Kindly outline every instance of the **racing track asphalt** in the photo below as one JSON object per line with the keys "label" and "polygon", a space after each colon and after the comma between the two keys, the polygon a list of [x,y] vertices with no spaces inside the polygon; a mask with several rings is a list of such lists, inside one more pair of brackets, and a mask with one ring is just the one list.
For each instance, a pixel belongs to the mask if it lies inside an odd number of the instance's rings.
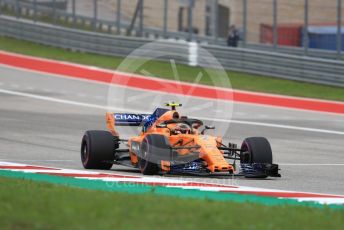
{"label": "racing track asphalt", "polygon": [[[106,107],[109,85],[21,70],[0,65],[0,161],[5,161],[48,166],[65,168],[82,169],[79,154],[81,136],[86,129],[106,129],[104,118],[105,106]],[[266,136],[271,143],[275,162],[280,163],[282,178],[277,178],[261,180],[238,178],[180,177],[181,180],[186,180],[259,187],[322,193],[344,194],[344,116],[333,114],[289,109],[240,103],[234,103],[233,118],[236,123],[231,123],[228,130],[225,134],[226,142],[230,136],[231,141],[240,144],[245,137],[252,136]],[[118,109],[145,111],[152,111],[159,103],[175,99],[175,95],[152,92],[147,92],[131,89],[124,89],[125,97],[127,101],[123,107],[120,97],[111,98],[112,106],[120,105]],[[209,124],[214,116],[204,106],[211,105],[214,101],[207,99],[180,97],[176,98],[190,106],[180,109],[195,116],[210,118],[205,122]],[[225,107],[224,102],[219,102],[217,114],[218,122],[213,123],[218,127],[222,127],[229,123],[220,121],[226,118],[227,111],[220,111]],[[125,174],[138,174],[137,170],[115,165],[111,170]],[[121,129],[123,135],[130,135],[134,130],[127,131]],[[122,87],[112,86],[114,91],[121,92]]]}

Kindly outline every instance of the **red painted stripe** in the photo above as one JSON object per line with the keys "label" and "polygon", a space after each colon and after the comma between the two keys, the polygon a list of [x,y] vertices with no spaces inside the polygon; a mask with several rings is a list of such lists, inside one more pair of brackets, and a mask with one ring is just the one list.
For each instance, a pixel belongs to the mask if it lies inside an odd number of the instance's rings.
{"label": "red painted stripe", "polygon": [[252,195],[265,196],[273,197],[290,198],[343,198],[344,200],[344,196],[333,195],[319,194],[308,193],[298,192],[286,192],[262,191],[221,191],[219,192],[229,193],[248,194]]}
{"label": "red painted stripe", "polygon": [[58,176],[71,177],[76,177],[99,178],[135,178],[141,178],[139,177],[126,175],[112,174],[92,174],[74,173],[59,173],[51,172],[53,173],[47,172],[38,172],[38,174],[45,174]]}
{"label": "red painted stripe", "polygon": [[61,170],[59,169],[46,167],[36,166],[27,166],[23,165],[25,166],[18,165],[20,166],[13,165],[15,166],[0,165],[0,169],[15,169],[28,170],[32,170],[30,169],[35,170],[35,169],[40,170]]}
{"label": "red painted stripe", "polygon": [[46,73],[57,74],[69,77],[81,78],[83,79],[94,80],[103,82],[110,83],[113,76],[113,73],[107,72],[100,70],[94,70],[64,63],[57,62],[52,60],[48,60],[32,58],[28,56],[19,55],[1,52],[0,53],[0,63],[16,67],[32,70],[44,72]]}
{"label": "red painted stripe", "polygon": [[62,75],[68,77],[91,80],[101,82],[127,86],[136,88],[176,94],[186,94],[193,88],[191,95],[205,98],[229,100],[233,100],[237,102],[242,102],[276,106],[290,108],[333,113],[344,114],[344,103],[311,99],[307,99],[292,97],[288,97],[269,94],[254,93],[248,92],[215,88],[199,85],[195,86],[185,83],[175,82],[152,78],[144,77],[133,74],[128,74],[114,73],[109,71],[89,68],[85,66],[81,66],[44,59],[4,52],[0,52],[0,63],[11,66],[54,74]]}

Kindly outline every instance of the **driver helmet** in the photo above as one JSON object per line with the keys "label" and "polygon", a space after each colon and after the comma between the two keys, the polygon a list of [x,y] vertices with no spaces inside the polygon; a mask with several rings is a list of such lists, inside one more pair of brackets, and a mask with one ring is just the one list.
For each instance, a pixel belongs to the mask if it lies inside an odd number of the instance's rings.
{"label": "driver helmet", "polygon": [[175,133],[178,134],[189,134],[191,130],[190,126],[186,124],[182,123],[180,123],[176,125],[174,131],[175,129]]}

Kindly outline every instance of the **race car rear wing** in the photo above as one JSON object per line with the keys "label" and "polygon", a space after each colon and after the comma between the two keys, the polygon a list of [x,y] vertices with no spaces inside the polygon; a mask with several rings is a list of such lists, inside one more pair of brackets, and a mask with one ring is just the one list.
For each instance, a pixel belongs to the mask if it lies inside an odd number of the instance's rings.
{"label": "race car rear wing", "polygon": [[107,126],[111,133],[115,136],[119,136],[118,132],[116,131],[115,126],[138,126],[147,121],[151,114],[138,114],[118,113],[106,113],[106,120]]}
{"label": "race car rear wing", "polygon": [[166,112],[170,110],[167,109],[158,108],[151,114],[140,114],[118,113],[106,113],[106,120],[108,129],[110,130],[113,135],[118,136],[119,136],[115,128],[115,126],[137,126],[144,125],[143,130],[147,130],[147,128],[151,126],[158,118]]}

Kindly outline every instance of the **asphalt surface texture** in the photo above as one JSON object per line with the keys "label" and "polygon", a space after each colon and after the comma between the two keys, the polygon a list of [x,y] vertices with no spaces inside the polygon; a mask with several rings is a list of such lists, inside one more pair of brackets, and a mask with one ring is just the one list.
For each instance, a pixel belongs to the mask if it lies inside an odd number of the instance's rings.
{"label": "asphalt surface texture", "polygon": [[[205,124],[213,124],[218,128],[213,132],[224,136],[224,142],[233,142],[239,145],[245,137],[258,136],[264,136],[271,142],[274,162],[280,164],[282,178],[254,179],[219,177],[172,176],[182,180],[218,183],[229,185],[236,185],[310,192],[317,192],[344,195],[344,116],[340,115],[239,103],[230,104],[227,102],[176,95],[138,90],[63,77],[12,68],[0,65],[0,161],[4,161],[73,169],[83,169],[80,159],[80,144],[83,133],[87,130],[101,129],[106,131],[105,113],[108,109],[114,112],[148,112],[159,106],[164,102],[173,100],[182,102],[184,105],[179,112],[194,116],[204,118]],[[135,169],[115,165],[109,172],[136,175],[142,175]],[[136,133],[135,128],[121,128],[120,132],[123,137],[127,137]],[[230,118],[234,122],[227,122]]]}

